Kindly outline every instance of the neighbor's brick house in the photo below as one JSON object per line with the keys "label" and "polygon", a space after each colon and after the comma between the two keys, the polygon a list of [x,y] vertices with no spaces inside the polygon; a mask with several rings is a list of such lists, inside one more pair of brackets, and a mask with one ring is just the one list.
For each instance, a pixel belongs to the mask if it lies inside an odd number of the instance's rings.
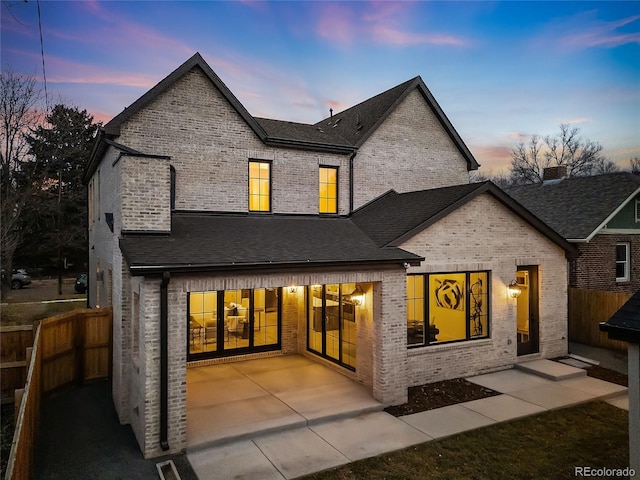
{"label": "neighbor's brick house", "polygon": [[534,213],[576,247],[581,254],[570,262],[570,287],[632,294],[640,288],[640,176],[622,172],[596,176],[564,178],[560,169],[560,178],[548,179],[543,183],[509,188],[507,192],[525,207]]}
{"label": "neighbor's brick house", "polygon": [[[408,386],[511,367],[522,358],[554,357],[566,353],[567,258],[577,253],[569,243],[491,183],[469,184],[469,172],[479,166],[419,76],[313,125],[252,117],[198,53],[104,126],[99,136],[84,178],[89,186],[90,304],[114,307],[113,398],[121,422],[130,424],[146,458],[186,448],[186,368],[222,361],[275,355],[300,354],[332,367],[369,388],[373,397],[388,405],[406,402]],[[507,287],[517,279],[521,296],[513,299]]]}

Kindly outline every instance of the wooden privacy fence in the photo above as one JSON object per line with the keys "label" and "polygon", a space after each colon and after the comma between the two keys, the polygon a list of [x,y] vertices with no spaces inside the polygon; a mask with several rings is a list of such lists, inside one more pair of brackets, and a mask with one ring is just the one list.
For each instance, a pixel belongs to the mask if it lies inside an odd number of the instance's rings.
{"label": "wooden privacy fence", "polygon": [[17,422],[5,479],[10,480],[30,479],[34,456],[34,443],[39,422],[40,400],[42,394],[73,383],[82,383],[87,380],[111,377],[112,340],[112,309],[84,309],[70,312],[46,319],[41,321],[36,330],[32,349],[27,354],[28,371],[24,391],[16,390],[16,400]]}
{"label": "wooden privacy fence", "polygon": [[627,344],[621,341],[609,340],[607,333],[599,331],[599,323],[608,321],[611,316],[630,298],[631,294],[573,288],[569,288],[568,310],[569,326],[569,340],[575,342],[598,347],[626,350]]}
{"label": "wooden privacy fence", "polygon": [[23,387],[26,383],[27,369],[26,350],[34,345],[34,335],[33,325],[21,325],[19,326],[4,326],[0,327],[0,388],[2,401],[8,400],[13,401],[14,395],[14,391]]}

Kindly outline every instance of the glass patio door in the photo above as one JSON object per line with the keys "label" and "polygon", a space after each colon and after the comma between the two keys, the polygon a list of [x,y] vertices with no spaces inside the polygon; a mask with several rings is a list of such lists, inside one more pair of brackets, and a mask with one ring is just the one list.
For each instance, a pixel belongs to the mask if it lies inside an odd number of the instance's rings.
{"label": "glass patio door", "polygon": [[355,369],[356,353],[355,306],[350,294],[355,290],[355,284],[328,284],[308,287],[307,293],[308,311],[307,320],[308,350],[351,369]]}

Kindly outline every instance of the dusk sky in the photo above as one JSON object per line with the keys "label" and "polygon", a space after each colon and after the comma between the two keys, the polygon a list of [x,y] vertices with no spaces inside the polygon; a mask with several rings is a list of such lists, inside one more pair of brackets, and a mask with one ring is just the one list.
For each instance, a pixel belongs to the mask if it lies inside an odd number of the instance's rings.
{"label": "dusk sky", "polygon": [[[239,1],[235,2],[111,1],[40,1],[40,9],[49,105],[61,102],[87,110],[96,120],[106,122],[198,51],[252,115],[313,124],[328,115],[330,106],[337,112],[420,74],[480,164],[482,173],[491,174],[508,167],[511,149],[528,134],[556,134],[562,122],[579,126],[583,137],[602,143],[605,155],[625,169],[630,157],[640,157],[640,2],[411,2]],[[42,82],[43,73],[36,1],[1,1],[1,69],[33,75]]]}

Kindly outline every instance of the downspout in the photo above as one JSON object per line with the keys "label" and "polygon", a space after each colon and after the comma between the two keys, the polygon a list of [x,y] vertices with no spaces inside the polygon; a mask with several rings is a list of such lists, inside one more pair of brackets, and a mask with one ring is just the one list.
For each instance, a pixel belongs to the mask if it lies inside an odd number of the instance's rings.
{"label": "downspout", "polygon": [[160,444],[163,451],[169,450],[168,437],[168,286],[171,277],[169,272],[165,271],[162,275],[161,289],[160,292],[161,299],[160,308],[160,323],[161,345],[160,358],[161,362],[160,379]]}
{"label": "downspout", "polygon": [[354,207],[354,177],[353,179],[354,171],[354,159],[357,154],[357,150],[355,150],[350,157],[349,162],[349,214],[353,213]]}

